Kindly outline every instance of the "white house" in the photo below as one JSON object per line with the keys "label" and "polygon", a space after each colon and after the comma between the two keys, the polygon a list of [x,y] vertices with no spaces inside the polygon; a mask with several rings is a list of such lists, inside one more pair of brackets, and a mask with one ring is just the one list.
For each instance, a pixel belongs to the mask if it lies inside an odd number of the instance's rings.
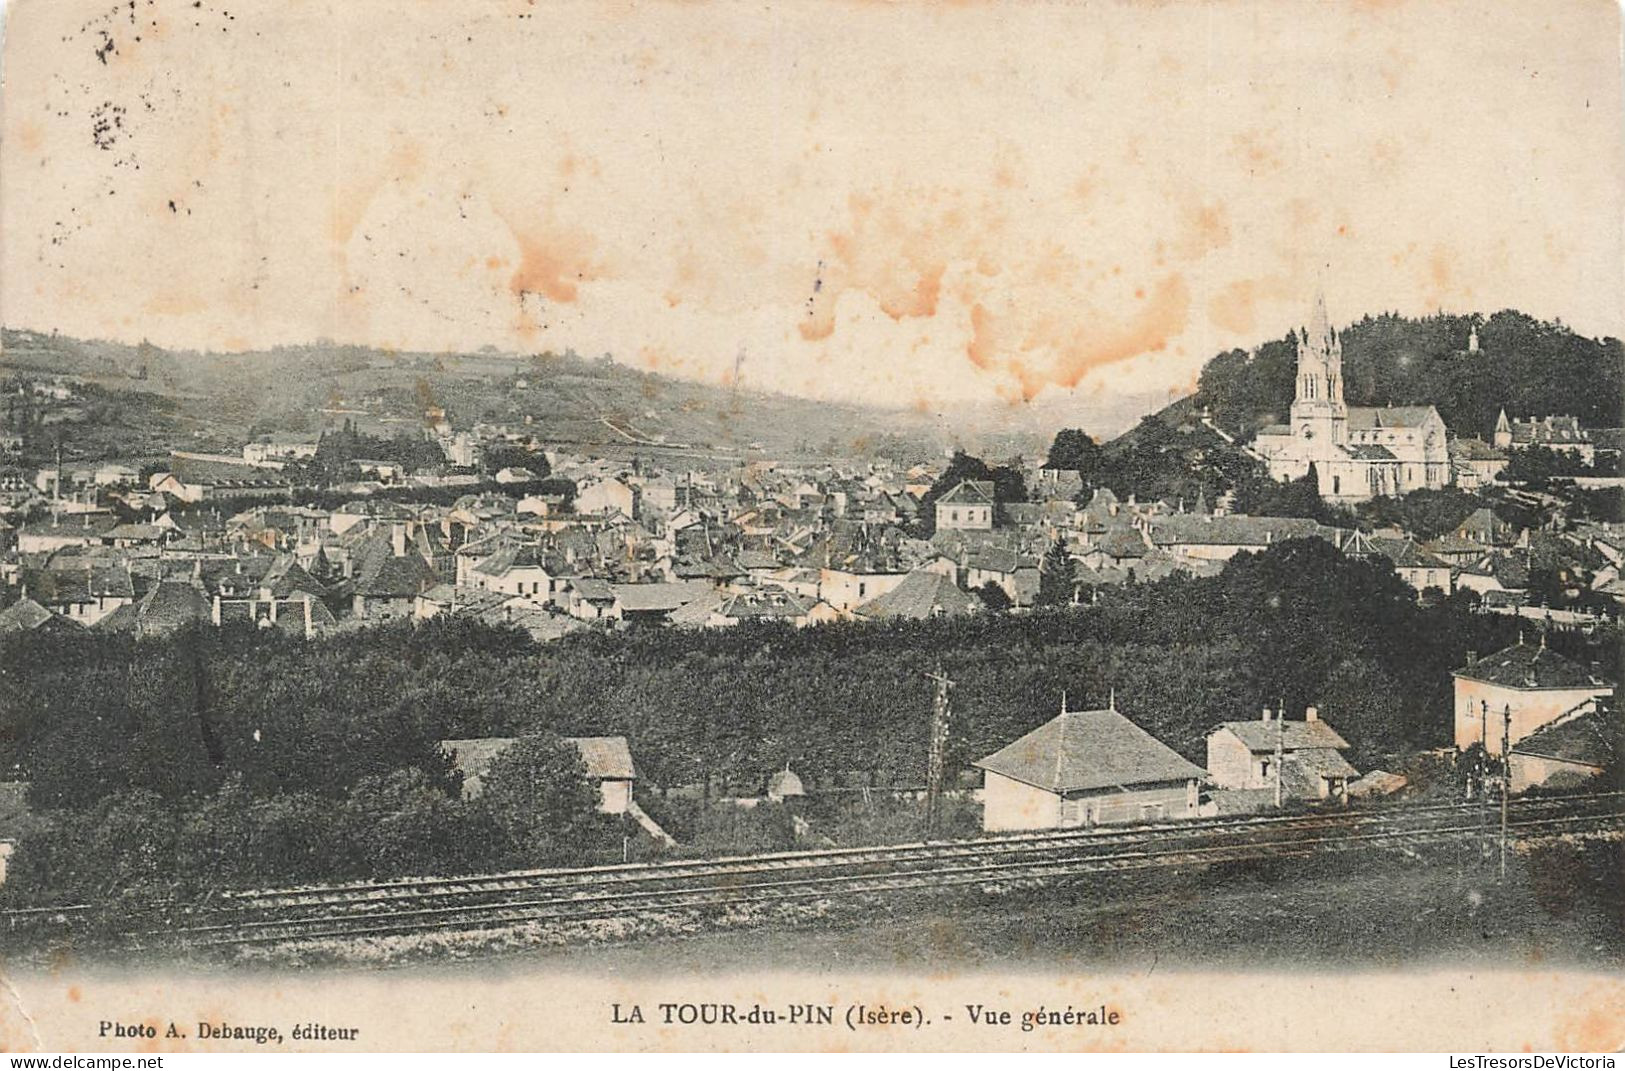
{"label": "white house", "polygon": [[1303,721],[1286,721],[1283,711],[1264,710],[1261,720],[1222,723],[1207,736],[1207,769],[1216,788],[1240,790],[1274,790],[1279,782],[1282,799],[1342,799],[1349,783],[1360,774],[1341,754],[1350,746],[1330,725],[1319,719],[1317,708],[1310,706]]}
{"label": "white house", "polygon": [[984,771],[984,831],[1058,828],[1197,817],[1200,785],[1206,773],[1112,708],[1068,713],[1063,699],[1061,714],[974,764]]}
{"label": "white house", "polygon": [[993,482],[967,480],[960,483],[941,496],[934,505],[937,530],[991,530],[994,526],[995,488]]}

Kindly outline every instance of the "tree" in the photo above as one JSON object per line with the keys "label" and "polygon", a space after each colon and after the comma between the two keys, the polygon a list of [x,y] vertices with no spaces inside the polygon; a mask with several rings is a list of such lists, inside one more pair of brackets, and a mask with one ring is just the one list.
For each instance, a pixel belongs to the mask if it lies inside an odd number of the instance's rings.
{"label": "tree", "polygon": [[457,873],[481,868],[490,847],[490,837],[480,837],[471,808],[415,767],[363,779],[356,784],[342,808],[342,827],[352,847],[352,866],[359,875],[374,878],[421,874]]}
{"label": "tree", "polygon": [[1084,475],[1091,473],[1098,467],[1102,459],[1101,448],[1092,437],[1080,429],[1069,428],[1058,431],[1049,450],[1044,467],[1049,469],[1079,472]]}
{"label": "tree", "polygon": [[593,848],[607,845],[615,825],[598,811],[600,796],[597,787],[588,780],[585,765],[577,748],[553,733],[542,731],[518,738],[494,759],[482,778],[481,803],[507,841],[516,865],[537,865],[578,861]]}
{"label": "tree", "polygon": [[1006,613],[1013,607],[1013,601],[1004,588],[996,582],[989,580],[974,591],[988,610],[995,613]]}
{"label": "tree", "polygon": [[1040,566],[1039,589],[1036,600],[1039,606],[1058,606],[1069,605],[1074,601],[1076,588],[1076,565],[1062,540],[1057,539],[1045,553]]}

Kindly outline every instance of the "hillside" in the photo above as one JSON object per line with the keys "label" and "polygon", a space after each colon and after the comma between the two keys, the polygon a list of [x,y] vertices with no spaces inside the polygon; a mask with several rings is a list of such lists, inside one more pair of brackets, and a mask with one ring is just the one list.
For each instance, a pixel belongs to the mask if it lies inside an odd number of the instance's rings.
{"label": "hillside", "polygon": [[831,402],[683,380],[573,353],[524,355],[485,349],[470,353],[400,352],[326,343],[230,353],[183,351],[4,328],[0,333],[0,373],[73,376],[120,402],[115,422],[93,433],[83,425],[63,445],[68,457],[109,457],[123,439],[131,452],[162,452],[182,438],[194,448],[228,447],[253,431],[314,431],[323,422],[322,408],[359,408],[375,415],[417,419],[427,406],[442,406],[459,429],[480,421],[531,424],[545,441],[604,453],[656,452],[673,456],[776,457],[883,456],[910,463],[944,456],[954,446],[999,459],[1041,452],[1057,425],[1078,423],[1115,432],[1166,398],[1159,391],[1080,398],[1068,393],[1017,406],[1001,402],[957,405],[943,412]]}
{"label": "hillside", "polygon": [[[1443,315],[1413,320],[1389,314],[1365,318],[1341,331],[1346,401],[1352,405],[1435,405],[1454,434],[1488,438],[1502,406],[1512,415],[1574,414],[1591,427],[1617,427],[1625,422],[1625,353],[1618,339],[1589,340],[1561,325],[1541,322],[1513,310],[1491,315]],[[1262,426],[1284,422],[1296,388],[1296,343],[1291,333],[1251,351],[1231,350],[1207,361],[1196,393],[1173,402],[1104,445],[1094,482],[1118,492],[1185,500],[1251,485],[1256,491],[1263,469],[1240,449]],[[1470,353],[1467,340],[1476,327],[1479,349]],[[1202,419],[1204,415],[1235,441],[1228,442]]]}
{"label": "hillside", "polygon": [[[1454,434],[1487,438],[1502,407],[1513,416],[1571,414],[1592,427],[1618,427],[1625,422],[1625,348],[1618,339],[1595,340],[1578,335],[1559,323],[1547,323],[1509,309],[1489,316],[1445,314],[1414,320],[1388,314],[1363,319],[1341,330],[1345,401],[1358,406],[1434,405]],[[1264,425],[1284,422],[1294,393],[1296,346],[1290,335],[1261,344],[1253,353],[1235,349],[1210,359],[1201,375],[1194,405],[1209,409],[1216,424],[1245,439]],[[1479,351],[1469,352],[1469,335],[1477,328]]]}
{"label": "hillside", "polygon": [[[316,345],[232,353],[173,351],[146,344],[134,346],[9,329],[3,333],[0,373],[72,376],[118,398],[144,400],[140,408],[163,413],[162,429],[193,443],[227,443],[264,430],[315,431],[323,424],[322,409],[353,409],[381,417],[418,419],[430,405],[444,408],[455,426],[466,428],[478,421],[530,424],[547,442],[595,448],[597,452],[648,450],[684,454],[800,456],[882,452],[912,459],[940,455],[950,439],[930,415],[909,411],[823,402],[691,382],[637,370],[606,359],[547,354],[389,352],[354,346]],[[144,445],[153,437],[149,420],[139,427]]]}

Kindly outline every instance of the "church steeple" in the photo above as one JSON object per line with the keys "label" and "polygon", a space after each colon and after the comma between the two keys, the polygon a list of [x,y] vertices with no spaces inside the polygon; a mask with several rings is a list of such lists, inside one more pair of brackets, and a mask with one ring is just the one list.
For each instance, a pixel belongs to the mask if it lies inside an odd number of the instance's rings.
{"label": "church steeple", "polygon": [[1341,340],[1330,325],[1323,293],[1317,292],[1310,324],[1297,338],[1297,368],[1296,395],[1291,411],[1293,434],[1304,439],[1323,438],[1332,443],[1342,443],[1346,437],[1347,408],[1344,402],[1341,372]]}

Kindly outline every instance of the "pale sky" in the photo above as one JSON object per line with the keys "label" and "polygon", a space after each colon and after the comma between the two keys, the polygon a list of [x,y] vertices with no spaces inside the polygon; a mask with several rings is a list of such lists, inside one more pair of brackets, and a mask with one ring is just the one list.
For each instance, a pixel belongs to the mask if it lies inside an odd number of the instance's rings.
{"label": "pale sky", "polygon": [[14,0],[7,14],[0,177],[0,316],[9,325],[178,346],[239,349],[325,338],[403,348],[607,351],[642,368],[724,382],[742,350],[747,385],[799,394],[917,405],[1189,386],[1207,356],[1276,336],[1305,319],[1318,282],[1338,323],[1372,312],[1520,308],[1594,334],[1625,334],[1619,16],[1607,0],[1483,4],[1447,0],[1079,3],[573,3],[184,0]]}

